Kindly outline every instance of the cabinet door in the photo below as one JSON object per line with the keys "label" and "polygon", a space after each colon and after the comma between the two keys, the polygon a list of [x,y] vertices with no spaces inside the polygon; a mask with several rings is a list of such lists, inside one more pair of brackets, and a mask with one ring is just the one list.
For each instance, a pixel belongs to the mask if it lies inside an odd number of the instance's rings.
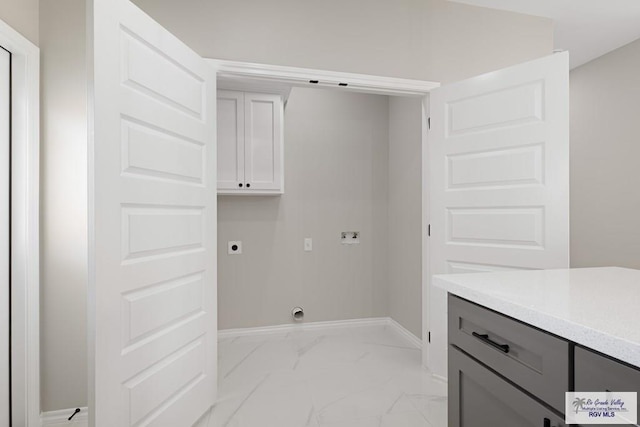
{"label": "cabinet door", "polygon": [[217,136],[218,146],[217,150],[218,156],[217,160],[218,170],[218,190],[238,190],[244,188],[245,177],[244,170],[245,164],[244,157],[245,153],[244,138],[245,127],[244,110],[244,92],[228,91],[219,90],[217,100]]}
{"label": "cabinet door", "polygon": [[[618,392],[638,392],[640,396],[640,370],[629,366],[584,348],[580,347],[576,347],[575,352],[575,390],[586,392],[603,392],[607,391]],[[640,408],[640,397],[637,404]],[[592,425],[596,427],[600,425]]]}
{"label": "cabinet door", "polygon": [[561,427],[565,425],[562,417],[535,400],[456,348],[452,346],[449,351],[449,427]]}
{"label": "cabinet door", "polygon": [[281,97],[277,95],[252,93],[245,93],[245,185],[253,192],[267,191],[272,192],[283,192],[283,159],[282,140],[283,118],[283,106]]}

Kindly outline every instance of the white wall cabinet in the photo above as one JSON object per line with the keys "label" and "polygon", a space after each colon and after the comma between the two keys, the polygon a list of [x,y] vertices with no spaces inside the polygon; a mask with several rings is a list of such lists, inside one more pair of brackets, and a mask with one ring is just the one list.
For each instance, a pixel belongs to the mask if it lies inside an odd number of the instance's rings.
{"label": "white wall cabinet", "polygon": [[283,101],[281,95],[223,90],[219,90],[217,110],[218,118],[218,194],[253,195],[277,195],[284,193],[283,134]]}

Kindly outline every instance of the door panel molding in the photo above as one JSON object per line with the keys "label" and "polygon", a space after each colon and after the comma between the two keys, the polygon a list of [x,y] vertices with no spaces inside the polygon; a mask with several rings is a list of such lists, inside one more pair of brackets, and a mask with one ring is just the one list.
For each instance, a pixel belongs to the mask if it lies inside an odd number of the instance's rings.
{"label": "door panel molding", "polygon": [[[564,52],[438,88],[431,93],[431,129],[429,133],[430,201],[430,275],[437,274],[533,269],[569,268],[569,77],[568,54]],[[431,343],[427,345],[428,368],[436,375],[444,377],[447,371],[446,292],[432,288],[429,282],[428,326],[431,333]]]}
{"label": "door panel molding", "polygon": [[217,388],[217,294],[216,259],[217,241],[216,148],[216,71],[199,56],[128,0],[92,0],[89,11],[90,59],[89,170],[89,425],[96,427],[151,425],[164,426],[193,425],[215,404]]}

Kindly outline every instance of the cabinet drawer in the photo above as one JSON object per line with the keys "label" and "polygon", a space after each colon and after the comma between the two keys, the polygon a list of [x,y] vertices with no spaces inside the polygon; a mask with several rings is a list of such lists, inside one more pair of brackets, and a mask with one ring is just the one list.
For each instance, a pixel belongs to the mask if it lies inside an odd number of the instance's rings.
{"label": "cabinet drawer", "polygon": [[452,295],[449,295],[448,333],[449,343],[460,348],[484,364],[499,372],[508,379],[547,403],[560,412],[564,414],[565,392],[569,390],[569,343],[539,330]]}
{"label": "cabinet drawer", "polygon": [[576,346],[575,355],[575,385],[576,391],[599,391],[640,392],[640,369],[636,369],[587,349]]}
{"label": "cabinet drawer", "polygon": [[560,427],[565,426],[563,418],[532,398],[466,355],[454,348],[450,348],[449,361],[449,419],[448,423],[449,427]]}
{"label": "cabinet drawer", "polygon": [[[576,346],[575,353],[575,391],[600,392],[606,391],[625,392],[638,392],[640,396],[640,370],[626,365],[582,347]],[[640,398],[637,406],[640,408]]]}

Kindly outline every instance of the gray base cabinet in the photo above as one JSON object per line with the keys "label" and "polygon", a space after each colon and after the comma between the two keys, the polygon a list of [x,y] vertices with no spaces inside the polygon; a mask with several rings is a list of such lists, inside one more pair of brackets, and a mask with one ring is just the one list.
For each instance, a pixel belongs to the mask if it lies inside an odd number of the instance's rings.
{"label": "gray base cabinet", "polygon": [[457,347],[504,377],[511,382],[517,384],[558,411],[563,413],[565,404],[565,393],[569,388],[569,342],[462,299],[453,297],[449,301],[448,333],[449,343]]}
{"label": "gray base cabinet", "polygon": [[575,352],[575,391],[595,391],[640,392],[640,371],[610,358],[581,347],[576,347]]}
{"label": "gray base cabinet", "polygon": [[569,362],[569,342],[457,297],[449,295],[448,321],[449,355],[449,427],[564,427],[564,394],[570,387]]}
{"label": "gray base cabinet", "polygon": [[[619,392],[638,392],[640,395],[640,371],[627,365],[579,346],[575,350],[575,391],[598,392],[614,391]],[[597,427],[601,425],[590,425],[590,427]],[[640,408],[640,398],[637,406]]]}
{"label": "gray base cabinet", "polygon": [[450,357],[449,370],[449,427],[560,427],[564,426],[563,418],[506,381],[475,360],[455,348],[451,348],[449,353]]}
{"label": "gray base cabinet", "polygon": [[602,391],[631,392],[640,392],[640,370],[498,313],[450,294],[449,299],[448,335],[449,341],[449,427],[564,427],[564,409],[565,392],[574,390],[592,392]]}

